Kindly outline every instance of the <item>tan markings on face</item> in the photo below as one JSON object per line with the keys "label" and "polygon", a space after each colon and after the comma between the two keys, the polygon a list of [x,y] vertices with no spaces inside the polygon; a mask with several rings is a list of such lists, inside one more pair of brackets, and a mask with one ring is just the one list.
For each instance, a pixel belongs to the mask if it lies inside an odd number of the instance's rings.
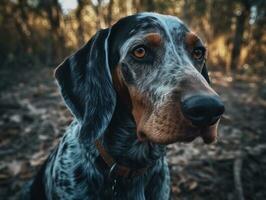
{"label": "tan markings on face", "polygon": [[152,45],[157,46],[161,45],[162,41],[162,39],[159,33],[150,33],[146,35],[145,34],[145,39]]}
{"label": "tan markings on face", "polygon": [[185,39],[185,43],[186,47],[189,52],[193,52],[192,51],[195,47],[197,44],[198,43],[202,43],[200,44],[206,48],[205,57],[206,60],[207,56],[207,49],[205,45],[204,45],[202,41],[195,33],[191,32],[190,32],[186,34]]}
{"label": "tan markings on face", "polygon": [[121,70],[121,66],[117,66],[113,73],[113,80],[114,86],[117,92],[117,95],[120,97],[124,104],[128,106],[128,108],[132,110],[132,114],[135,120],[138,129],[139,124],[141,120],[145,114],[143,113],[149,113],[148,111],[150,107],[146,100],[145,99],[144,95],[140,94],[137,89],[133,87],[129,87],[125,84],[123,79]]}
{"label": "tan markings on face", "polygon": [[122,102],[130,108],[131,108],[131,101],[128,89],[124,82],[122,78],[122,74],[120,66],[117,66],[114,71],[112,75],[114,85],[116,92],[117,90],[117,95],[121,98]]}
{"label": "tan markings on face", "polygon": [[209,127],[203,128],[201,129],[197,127],[192,125],[192,123],[183,116],[180,109],[179,105],[173,102],[170,102],[151,112],[151,113],[145,120],[141,120],[139,124],[139,132],[145,133],[146,139],[156,143],[163,144],[169,144],[180,141],[185,142],[189,142],[193,141],[196,137],[200,136],[206,144],[209,144],[215,142],[217,138],[217,129],[219,121],[213,125]]}
{"label": "tan markings on face", "polygon": [[194,33],[190,32],[186,34],[185,39],[185,43],[188,49],[191,50],[193,49],[197,42],[201,41],[200,40]]}
{"label": "tan markings on face", "polygon": [[179,112],[180,109],[179,109],[177,104],[167,103],[169,104],[164,105],[158,109],[153,111],[149,118],[148,119],[145,123],[142,128],[144,133],[146,133],[147,138],[154,142],[158,143],[165,144],[171,143],[176,141],[178,137],[178,129],[179,131],[182,125],[183,124],[180,124],[181,120],[181,116]]}
{"label": "tan markings on face", "polygon": [[129,87],[129,91],[131,99],[132,105],[132,113],[134,118],[137,125],[137,132],[139,129],[140,125],[145,119],[150,112],[151,114],[151,107],[144,95],[139,93],[137,89],[133,87]]}

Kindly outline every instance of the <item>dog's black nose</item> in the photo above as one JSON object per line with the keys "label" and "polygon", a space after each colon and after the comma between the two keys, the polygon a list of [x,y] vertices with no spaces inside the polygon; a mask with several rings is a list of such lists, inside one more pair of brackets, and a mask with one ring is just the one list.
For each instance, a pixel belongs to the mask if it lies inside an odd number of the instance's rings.
{"label": "dog's black nose", "polygon": [[209,126],[213,124],[218,121],[218,120],[224,112],[225,108],[224,109],[224,105],[218,96],[202,95],[196,95],[191,97],[190,97],[181,102],[181,108],[183,113],[185,117],[191,121],[193,125],[198,126]]}

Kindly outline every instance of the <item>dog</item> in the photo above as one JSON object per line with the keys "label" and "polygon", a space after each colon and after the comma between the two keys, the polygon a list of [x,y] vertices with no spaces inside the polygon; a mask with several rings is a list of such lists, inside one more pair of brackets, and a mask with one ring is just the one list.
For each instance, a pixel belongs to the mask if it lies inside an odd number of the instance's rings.
{"label": "dog", "polygon": [[100,30],[79,50],[62,62],[55,71],[55,76],[65,103],[73,115],[74,119],[56,148],[50,155],[39,171],[30,188],[30,199],[39,200],[52,200],[57,199],[70,200],[127,199],[142,200],[146,199],[155,200],[165,200],[170,198],[170,179],[168,167],[165,157],[165,149],[167,144],[178,142],[190,142],[200,136],[205,143],[213,143],[217,137],[217,127],[225,106],[216,92],[211,88],[206,65],[207,50],[201,39],[194,33],[177,17],[153,13],[144,12],[122,18],[110,28]]}

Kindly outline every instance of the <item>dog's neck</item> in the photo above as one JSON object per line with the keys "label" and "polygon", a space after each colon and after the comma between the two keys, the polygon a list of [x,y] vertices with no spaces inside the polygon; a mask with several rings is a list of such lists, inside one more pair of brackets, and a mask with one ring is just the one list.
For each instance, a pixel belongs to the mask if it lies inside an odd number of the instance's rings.
{"label": "dog's neck", "polygon": [[146,141],[142,142],[138,141],[136,133],[136,126],[135,122],[131,113],[127,111],[128,109],[124,107],[122,103],[118,103],[116,108],[111,122],[109,128],[107,132],[104,136],[104,140],[103,142],[106,149],[111,156],[120,164],[133,168],[141,168],[153,165],[158,159],[164,155],[165,150],[165,146],[151,143],[152,142]]}

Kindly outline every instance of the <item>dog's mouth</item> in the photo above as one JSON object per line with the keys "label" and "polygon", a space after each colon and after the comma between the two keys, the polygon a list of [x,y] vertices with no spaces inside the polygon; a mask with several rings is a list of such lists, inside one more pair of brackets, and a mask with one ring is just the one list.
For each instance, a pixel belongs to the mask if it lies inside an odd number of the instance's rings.
{"label": "dog's mouth", "polygon": [[163,138],[159,137],[156,136],[151,133],[151,137],[149,133],[142,131],[138,131],[137,134],[138,140],[141,142],[148,141],[159,144],[165,144],[165,145],[177,142],[180,142],[189,143],[193,141],[198,137],[202,138],[203,142],[206,144],[210,144],[216,142],[218,133],[217,132],[218,123],[215,124],[209,127],[198,128],[194,127],[187,127],[183,132],[177,133],[171,137],[163,137],[164,134],[169,136],[169,133],[161,133],[161,134]]}
{"label": "dog's mouth", "polygon": [[183,142],[187,143],[191,142],[200,136],[205,144],[210,144],[215,142],[217,138],[217,128],[219,123],[219,119],[215,122],[208,126],[195,126],[191,121],[184,117],[178,105],[174,104],[168,104],[153,112],[149,115],[143,118],[138,126],[137,134],[138,140],[143,142],[148,141],[159,144],[165,144],[165,145],[177,142]]}

